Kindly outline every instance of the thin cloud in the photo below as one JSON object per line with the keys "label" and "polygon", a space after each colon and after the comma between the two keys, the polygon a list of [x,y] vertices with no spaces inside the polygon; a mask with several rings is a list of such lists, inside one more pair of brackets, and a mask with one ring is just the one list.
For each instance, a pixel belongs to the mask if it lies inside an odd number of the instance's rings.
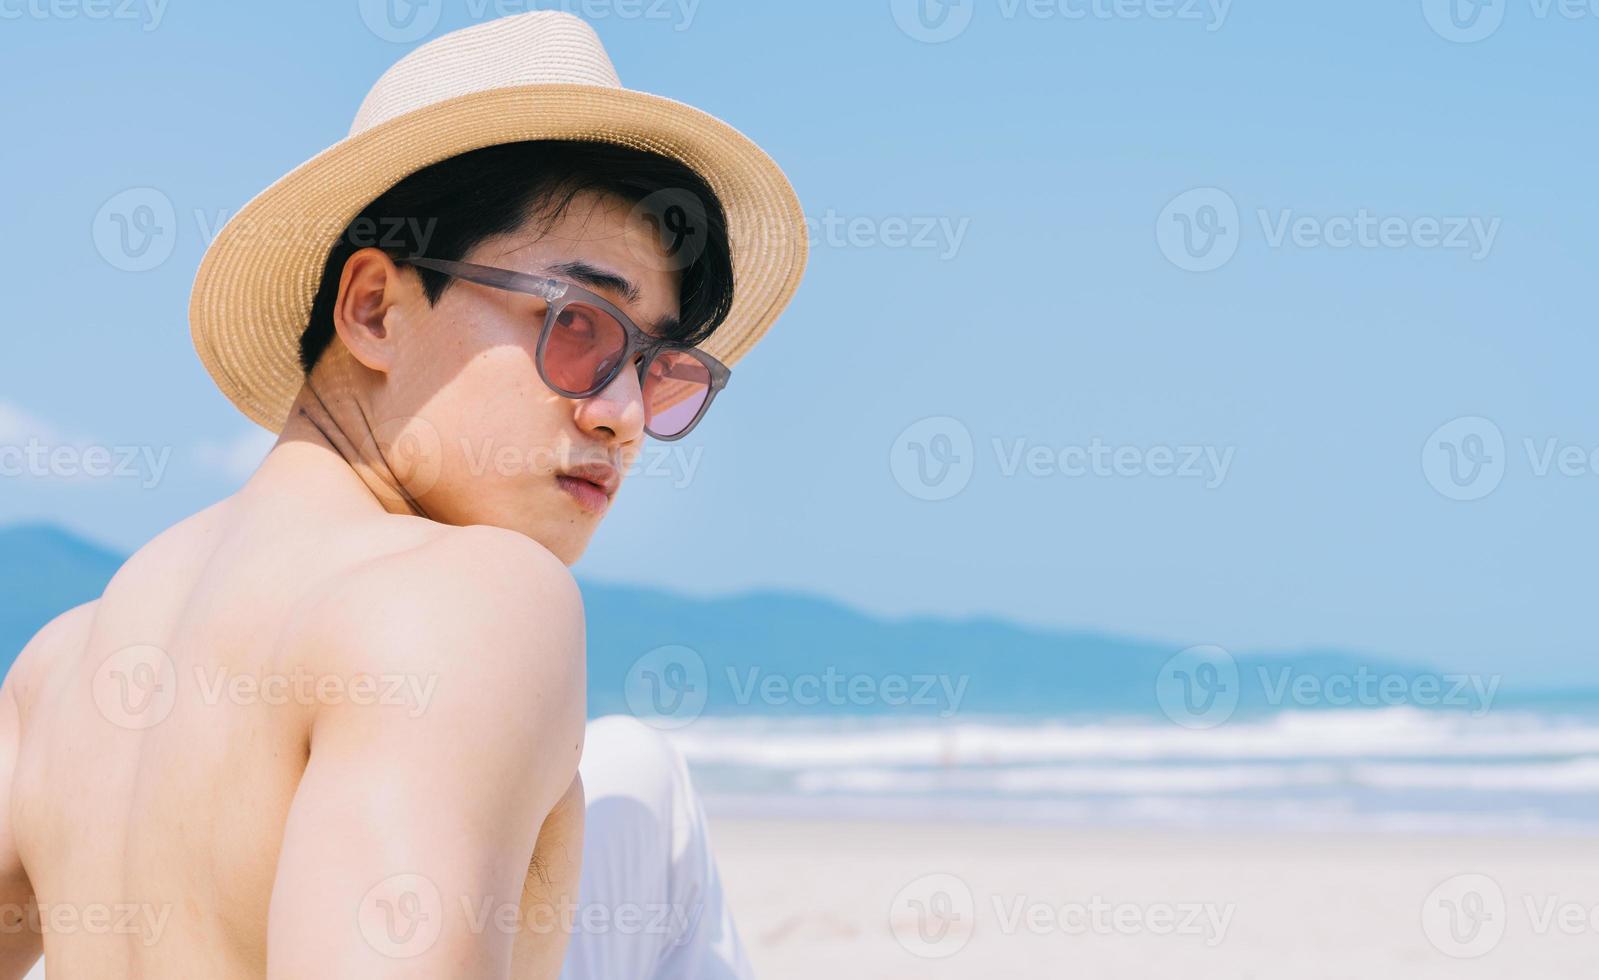
{"label": "thin cloud", "polygon": [[23,445],[32,440],[55,443],[65,441],[58,438],[58,434],[54,427],[16,406],[0,401],[0,445]]}
{"label": "thin cloud", "polygon": [[209,441],[198,444],[194,456],[202,468],[236,481],[243,481],[250,477],[276,442],[276,435],[260,429],[252,429],[226,441]]}

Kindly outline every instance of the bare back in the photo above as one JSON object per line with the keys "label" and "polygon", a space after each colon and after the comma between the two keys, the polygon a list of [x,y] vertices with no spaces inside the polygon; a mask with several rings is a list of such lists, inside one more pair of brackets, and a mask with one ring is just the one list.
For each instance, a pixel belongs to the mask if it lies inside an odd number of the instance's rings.
{"label": "bare back", "polygon": [[[319,708],[332,703],[365,705],[397,715],[425,710],[430,691],[414,678],[370,677],[331,665],[308,635],[326,598],[365,569],[407,561],[455,530],[415,518],[376,513],[356,520],[293,523],[234,498],[189,519],[151,542],[123,567],[100,600],[72,611],[47,627],[21,657],[6,684],[16,712],[16,751],[10,789],[10,833],[34,896],[51,980],[120,976],[237,978],[266,976],[269,914],[286,824],[308,762]],[[574,892],[582,802],[579,788],[544,820],[538,850],[559,839],[558,854],[536,858],[549,880],[533,882],[532,892]],[[518,963],[540,961],[539,976],[550,967],[535,938],[518,942]],[[352,908],[348,921],[327,928],[353,928],[363,910]]]}

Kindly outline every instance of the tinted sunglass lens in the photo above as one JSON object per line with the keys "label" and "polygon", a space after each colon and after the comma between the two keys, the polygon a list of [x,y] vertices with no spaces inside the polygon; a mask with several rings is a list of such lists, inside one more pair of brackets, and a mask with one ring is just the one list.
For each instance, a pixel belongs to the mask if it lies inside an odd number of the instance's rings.
{"label": "tinted sunglass lens", "polygon": [[625,330],[615,318],[601,309],[582,303],[569,303],[557,314],[543,349],[543,370],[548,381],[565,395],[578,396],[592,393],[614,373],[626,350],[627,338]]}
{"label": "tinted sunglass lens", "polygon": [[682,434],[693,424],[711,394],[712,380],[709,366],[693,353],[679,350],[670,350],[659,353],[650,363],[644,378],[643,397],[646,413],[646,426],[649,432],[659,437],[672,437]]}

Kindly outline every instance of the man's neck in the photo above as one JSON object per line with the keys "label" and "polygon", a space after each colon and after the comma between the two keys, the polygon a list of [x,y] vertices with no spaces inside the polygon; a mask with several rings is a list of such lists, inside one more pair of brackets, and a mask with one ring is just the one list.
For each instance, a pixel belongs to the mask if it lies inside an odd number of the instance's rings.
{"label": "man's neck", "polygon": [[261,475],[272,480],[280,469],[294,480],[297,494],[316,493],[315,487],[322,486],[328,494],[356,498],[394,514],[429,517],[419,502],[410,494],[389,463],[385,444],[361,398],[345,385],[328,386],[323,380],[312,378],[305,383],[295,401],[269,461],[274,472],[263,466]]}

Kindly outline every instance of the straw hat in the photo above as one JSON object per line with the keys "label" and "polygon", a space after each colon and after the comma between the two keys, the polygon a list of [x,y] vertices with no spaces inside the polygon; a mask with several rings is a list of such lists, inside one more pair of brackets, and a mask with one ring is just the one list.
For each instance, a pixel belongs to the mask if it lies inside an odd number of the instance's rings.
{"label": "straw hat", "polygon": [[761,149],[731,126],[689,105],[623,88],[597,36],[585,22],[561,11],[538,11],[497,19],[441,36],[407,54],[378,80],[361,106],[346,138],[305,163],[252,199],[223,227],[200,263],[189,306],[192,337],[200,358],[222,392],[252,420],[274,431],[281,429],[303,381],[297,349],[328,254],[337,238],[364,207],[405,177],[433,163],[480,147],[525,140],[590,140],[617,144],[674,158],[703,175],[725,208],[733,252],[735,295],[731,313],[703,347],[729,365],[747,353],[777,318],[798,286],[808,253],[804,220],[797,198],[781,170]]}

